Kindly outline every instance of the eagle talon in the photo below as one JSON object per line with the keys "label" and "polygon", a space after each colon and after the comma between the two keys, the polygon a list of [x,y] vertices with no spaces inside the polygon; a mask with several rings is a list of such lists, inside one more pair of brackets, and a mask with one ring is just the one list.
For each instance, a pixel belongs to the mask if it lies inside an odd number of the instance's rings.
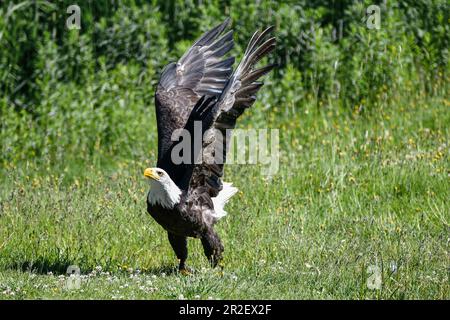
{"label": "eagle talon", "polygon": [[186,268],[181,268],[183,269],[179,269],[179,273],[183,275],[184,276],[188,276],[192,274],[191,270],[190,270]]}

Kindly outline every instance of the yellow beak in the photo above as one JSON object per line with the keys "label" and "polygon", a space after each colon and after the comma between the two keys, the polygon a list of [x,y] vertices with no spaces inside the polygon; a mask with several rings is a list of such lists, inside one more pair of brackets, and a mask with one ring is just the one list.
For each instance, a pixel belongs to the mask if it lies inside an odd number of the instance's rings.
{"label": "yellow beak", "polygon": [[148,169],[145,169],[144,174],[145,177],[156,180],[159,180],[159,176],[157,174],[154,169],[150,168],[146,168]]}

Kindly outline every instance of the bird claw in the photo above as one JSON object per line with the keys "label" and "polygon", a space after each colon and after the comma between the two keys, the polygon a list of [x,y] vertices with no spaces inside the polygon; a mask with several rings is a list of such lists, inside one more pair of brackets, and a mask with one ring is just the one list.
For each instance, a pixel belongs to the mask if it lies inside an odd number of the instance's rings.
{"label": "bird claw", "polygon": [[193,273],[189,270],[190,269],[184,268],[179,270],[180,274],[182,274],[184,276],[188,276],[192,274]]}

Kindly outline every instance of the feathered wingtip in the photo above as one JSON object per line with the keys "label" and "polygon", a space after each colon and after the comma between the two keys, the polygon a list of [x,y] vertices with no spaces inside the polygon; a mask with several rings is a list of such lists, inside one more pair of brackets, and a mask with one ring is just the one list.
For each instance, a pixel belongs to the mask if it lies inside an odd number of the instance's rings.
{"label": "feathered wingtip", "polygon": [[[270,26],[262,31],[256,31],[253,35],[248,45],[244,55],[242,70],[241,72],[245,75],[252,66],[253,66],[260,60],[269,53],[275,49],[276,45],[276,37],[271,37],[265,41],[267,35],[271,34],[275,27],[274,26]],[[264,69],[268,69],[264,74],[270,71],[276,65],[274,64],[264,67]]]}
{"label": "feathered wingtip", "polygon": [[[252,51],[254,50],[255,46],[256,46],[260,43],[262,39],[264,39],[266,35],[272,33],[272,31],[276,28],[273,26],[269,26],[261,32],[260,30],[255,31],[249,43],[245,52],[245,54],[247,54]],[[274,36],[273,39],[275,39]]]}
{"label": "feathered wingtip", "polygon": [[[196,93],[201,96],[204,95],[212,95],[219,96],[233,71],[234,57],[224,58],[234,46],[233,35],[233,30],[225,31],[231,20],[228,18],[221,23],[210,30],[204,33],[184,55],[178,60],[176,73],[178,70],[186,76],[177,76],[175,77],[178,84],[191,88],[195,88]],[[171,75],[175,74],[172,71]]]}
{"label": "feathered wingtip", "polygon": [[194,46],[199,45],[204,45],[208,43],[212,40],[216,38],[227,28],[231,20],[228,16],[221,24],[220,24],[215,27],[209,31],[205,32],[194,44]]}
{"label": "feathered wingtip", "polygon": [[253,35],[248,44],[242,60],[230,79],[223,92],[218,104],[221,108],[222,113],[217,122],[217,126],[223,128],[233,128],[235,124],[236,119],[242,114],[244,110],[252,105],[256,99],[256,94],[263,85],[263,81],[257,81],[263,76],[270,72],[277,64],[271,64],[255,69],[256,64],[265,56],[275,49],[276,45],[276,40],[274,36],[266,40],[267,36],[274,30],[274,26],[270,26],[262,31],[256,31]]}

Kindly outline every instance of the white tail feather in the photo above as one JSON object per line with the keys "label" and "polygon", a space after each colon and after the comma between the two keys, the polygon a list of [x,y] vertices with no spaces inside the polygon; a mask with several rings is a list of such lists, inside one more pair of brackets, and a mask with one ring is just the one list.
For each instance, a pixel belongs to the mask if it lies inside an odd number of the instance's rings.
{"label": "white tail feather", "polygon": [[232,186],[232,183],[228,183],[224,182],[223,184],[223,188],[216,197],[213,197],[212,199],[214,207],[215,214],[214,215],[215,218],[220,219],[227,215],[227,213],[224,209],[225,205],[234,194],[237,193],[238,189]]}

